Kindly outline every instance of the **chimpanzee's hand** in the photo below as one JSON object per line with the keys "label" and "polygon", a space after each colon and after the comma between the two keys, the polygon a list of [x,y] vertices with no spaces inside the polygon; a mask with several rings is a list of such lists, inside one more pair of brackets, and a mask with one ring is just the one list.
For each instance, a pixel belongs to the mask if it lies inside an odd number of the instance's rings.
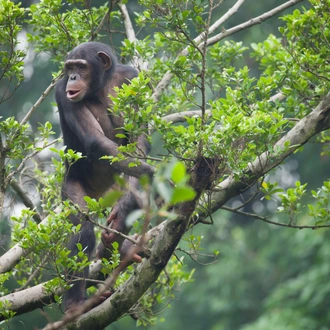
{"label": "chimpanzee's hand", "polygon": [[[97,256],[100,258],[105,258],[110,259],[112,254],[113,249],[112,244],[116,241],[119,245],[119,251],[121,260],[127,259],[133,262],[141,262],[142,260],[141,256],[134,252],[132,250],[134,244],[130,241],[125,239],[120,235],[107,230],[103,230],[101,237],[102,242],[100,244],[97,250]],[[121,206],[121,203],[117,203],[114,207],[107,221],[107,225],[111,228],[126,235],[128,233],[129,229],[125,224],[127,214]]]}
{"label": "chimpanzee's hand", "polygon": [[[116,204],[112,210],[110,215],[107,221],[107,225],[108,227],[124,234],[128,232],[127,228],[125,225],[126,214],[123,212],[119,202],[118,204]],[[107,230],[103,230],[101,237],[101,239],[104,245],[108,248],[112,248],[112,243],[117,242],[119,243],[119,245],[124,241],[123,237],[113,232]]]}

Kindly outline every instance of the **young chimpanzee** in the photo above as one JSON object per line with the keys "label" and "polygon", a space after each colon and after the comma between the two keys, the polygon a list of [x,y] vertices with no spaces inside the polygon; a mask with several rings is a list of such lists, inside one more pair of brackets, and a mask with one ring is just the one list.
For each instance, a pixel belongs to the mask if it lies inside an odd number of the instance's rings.
{"label": "young chimpanzee", "polygon": [[[87,42],[76,47],[67,56],[64,69],[64,77],[58,82],[55,95],[60,115],[60,122],[66,147],[80,153],[85,156],[73,164],[66,164],[66,172],[62,189],[63,199],[69,199],[82,210],[86,210],[84,196],[98,198],[105,194],[114,184],[114,176],[123,173],[129,176],[130,184],[137,185],[137,177],[143,174],[152,175],[153,170],[151,166],[142,161],[140,166],[134,167],[129,167],[130,159],[110,164],[108,160],[100,160],[101,156],[108,155],[116,156],[118,146],[127,144],[127,139],[115,137],[118,133],[122,133],[123,119],[113,114],[108,110],[111,106],[110,94],[115,95],[114,87],[119,87],[124,83],[128,84],[130,80],[137,76],[137,71],[131,67],[119,64],[112,52],[110,47],[104,44],[95,42]],[[81,224],[81,231],[73,237],[69,245],[72,255],[76,255],[78,251],[76,244],[80,242],[86,254],[90,257],[95,247],[95,237],[92,224],[81,215],[70,215],[70,219],[74,225]],[[132,193],[128,192],[114,207],[108,221],[113,228],[126,234],[129,229],[125,224],[125,219],[129,212],[137,208],[137,203]],[[64,297],[64,310],[75,307],[83,301],[85,296],[85,280],[74,281],[73,286],[67,291]],[[103,245],[99,250],[99,256],[115,241],[122,243],[122,237],[103,231],[102,238]],[[140,136],[137,140],[137,147],[146,155],[149,150],[149,145],[144,137]],[[71,279],[78,277],[87,278],[89,269],[85,269],[84,274],[70,274]],[[139,255],[132,255],[132,261],[140,261]]]}

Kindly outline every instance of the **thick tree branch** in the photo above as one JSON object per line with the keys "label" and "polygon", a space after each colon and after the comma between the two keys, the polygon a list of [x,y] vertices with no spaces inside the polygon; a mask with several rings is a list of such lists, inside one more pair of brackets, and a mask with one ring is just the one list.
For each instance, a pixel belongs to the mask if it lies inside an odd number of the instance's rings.
{"label": "thick tree branch", "polygon": [[76,329],[83,330],[92,329],[93,325],[97,329],[101,329],[114,322],[131,308],[146,291],[157,279],[160,273],[165,267],[176,246],[180,240],[184,232],[190,216],[189,213],[186,218],[169,222],[165,228],[158,237],[156,237],[154,245],[152,249],[150,258],[145,258],[141,264],[139,264],[133,275],[108,299],[103,303],[80,317],[76,322],[65,329]]}
{"label": "thick tree branch", "polygon": [[[48,292],[47,288],[50,284],[50,282],[45,282],[29,288],[16,292],[14,292],[0,298],[0,302],[5,305],[8,304],[5,309],[15,312],[15,316],[29,312],[38,308],[42,308],[46,305],[50,304],[54,302],[54,296],[63,294],[64,292],[63,288],[60,287],[54,288],[52,292]],[[97,260],[91,264],[90,268],[89,279],[97,279],[102,267],[101,261]],[[4,320],[5,318],[2,314],[0,317],[0,321]]]}

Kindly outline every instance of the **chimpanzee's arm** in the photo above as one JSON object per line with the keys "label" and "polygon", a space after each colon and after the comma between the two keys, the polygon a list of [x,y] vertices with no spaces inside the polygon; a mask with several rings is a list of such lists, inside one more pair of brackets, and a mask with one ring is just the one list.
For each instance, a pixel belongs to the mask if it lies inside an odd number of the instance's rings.
{"label": "chimpanzee's arm", "polygon": [[[70,108],[72,109],[64,109],[62,115],[64,116],[64,120],[81,143],[86,151],[88,156],[98,159],[103,156],[106,155],[117,157],[119,153],[117,144],[105,136],[102,127],[87,107],[82,104],[79,104],[79,108],[76,104]],[[129,158],[119,162],[115,162],[111,165],[117,170],[131,176],[138,177],[144,174],[153,175],[154,170],[152,166],[141,160],[141,165],[133,167],[129,167],[129,164],[135,160]]]}

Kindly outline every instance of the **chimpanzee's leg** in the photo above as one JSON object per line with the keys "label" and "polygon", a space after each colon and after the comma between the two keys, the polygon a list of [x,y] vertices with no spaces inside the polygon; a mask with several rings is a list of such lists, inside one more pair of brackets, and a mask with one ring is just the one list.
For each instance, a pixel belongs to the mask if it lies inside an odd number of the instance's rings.
{"label": "chimpanzee's leg", "polygon": [[[95,247],[95,235],[92,223],[83,219],[81,214],[71,214],[69,217],[70,221],[75,225],[82,224],[79,232],[73,236],[68,246],[70,250],[70,257],[74,256],[78,254],[77,243],[80,243],[84,252],[90,258]],[[69,274],[69,280],[72,281],[72,286],[64,295],[64,310],[75,307],[83,302],[85,298],[85,291],[86,285],[85,280],[88,276],[88,266],[81,272],[74,272]],[[85,208],[84,196],[87,194],[82,184],[78,181],[67,179],[63,187],[63,199],[69,199],[81,209]]]}

